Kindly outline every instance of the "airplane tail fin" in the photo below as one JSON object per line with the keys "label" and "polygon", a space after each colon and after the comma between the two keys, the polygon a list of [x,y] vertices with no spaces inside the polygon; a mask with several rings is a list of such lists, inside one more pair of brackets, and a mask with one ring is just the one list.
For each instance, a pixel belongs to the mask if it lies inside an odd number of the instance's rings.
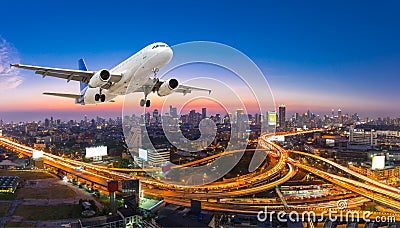
{"label": "airplane tail fin", "polygon": [[[86,71],[87,71],[87,68],[83,58],[81,58],[81,60],[80,58],[78,62],[79,68],[79,70]],[[84,90],[88,87],[88,84],[81,82],[80,83],[80,91],[82,96],[84,94]]]}
{"label": "airplane tail fin", "polygon": [[[80,103],[84,103],[84,95],[88,87],[88,84],[84,83],[85,82],[80,82],[80,98],[75,102]],[[87,68],[83,58],[79,59],[78,62],[79,70],[86,71],[87,71]]]}

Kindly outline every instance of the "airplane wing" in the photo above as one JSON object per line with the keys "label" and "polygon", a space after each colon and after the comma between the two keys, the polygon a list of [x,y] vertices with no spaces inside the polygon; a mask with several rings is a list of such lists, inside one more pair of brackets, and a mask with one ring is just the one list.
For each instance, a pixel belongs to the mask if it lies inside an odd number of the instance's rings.
{"label": "airplane wing", "polygon": [[[209,93],[210,95],[211,91],[212,90],[208,89],[202,88],[185,85],[179,84],[178,88],[173,92],[183,93],[183,95],[185,95],[192,92],[193,91],[205,91]],[[155,82],[154,81],[153,79],[149,78],[148,81],[142,86],[149,86],[153,88],[153,92],[155,92],[157,88],[161,86],[161,85],[164,81],[159,80]],[[140,87],[133,92],[144,92],[144,91],[143,87]]]}
{"label": "airplane wing", "polygon": [[[60,97],[69,98],[76,99],[80,99],[81,97],[81,95],[77,94],[72,94],[56,93],[49,92],[45,92],[42,94],[47,95]],[[115,100],[110,100],[107,102],[115,102]]]}
{"label": "airplane wing", "polygon": [[[70,80],[83,82],[88,83],[90,79],[96,72],[97,71],[90,71],[74,70],[70,69],[54,68],[37,66],[18,64],[12,64],[9,66],[30,70],[34,70],[36,74],[40,74],[44,77],[49,76],[65,79],[68,81],[66,82],[72,81]],[[122,77],[122,75],[116,74],[111,74],[111,78],[110,81],[113,82],[118,82]]]}
{"label": "airplane wing", "polygon": [[211,91],[212,90],[208,89],[202,88],[190,86],[180,84],[178,88],[175,91],[175,92],[182,93],[185,95],[188,93],[192,93],[190,92],[194,90],[197,91],[205,91],[209,93],[210,95]]}
{"label": "airplane wing", "polygon": [[55,96],[69,98],[78,99],[82,96],[78,94],[70,94],[56,93],[46,92],[42,94],[46,95]]}

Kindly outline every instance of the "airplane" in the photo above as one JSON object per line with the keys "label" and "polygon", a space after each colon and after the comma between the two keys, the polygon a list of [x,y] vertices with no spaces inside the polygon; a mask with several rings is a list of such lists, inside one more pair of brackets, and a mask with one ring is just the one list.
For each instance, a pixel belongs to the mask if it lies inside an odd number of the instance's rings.
{"label": "airplane", "polygon": [[[80,82],[80,94],[68,94],[48,92],[42,94],[75,99],[75,103],[83,105],[96,104],[107,102],[114,102],[114,98],[118,96],[138,92],[144,92],[144,99],[140,99],[140,106],[150,107],[150,100],[146,98],[151,92],[156,93],[161,97],[169,95],[174,92],[182,93],[185,95],[195,90],[200,91],[206,91],[210,94],[212,90],[179,84],[178,79],[172,78],[163,81],[157,78],[157,74],[160,69],[169,63],[173,55],[173,50],[165,43],[161,42],[157,42],[147,46],[110,70],[104,69],[96,71],[88,71],[85,63],[83,59],[78,60],[79,70],[55,68],[18,64],[10,64],[10,67],[20,68],[34,71],[43,77],[50,76],[65,79],[69,82],[72,80]],[[153,79],[150,75],[154,75]]]}

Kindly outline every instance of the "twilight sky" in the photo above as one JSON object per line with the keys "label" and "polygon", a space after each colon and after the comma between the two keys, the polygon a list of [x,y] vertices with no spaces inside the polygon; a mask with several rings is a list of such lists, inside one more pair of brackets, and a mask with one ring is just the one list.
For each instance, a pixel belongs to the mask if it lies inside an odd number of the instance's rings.
{"label": "twilight sky", "polygon": [[32,72],[9,70],[9,62],[68,68],[77,68],[77,59],[84,57],[90,70],[110,68],[150,43],[161,40],[172,46],[184,42],[201,40],[220,42],[236,48],[251,58],[263,72],[271,88],[276,104],[285,103],[289,113],[311,111],[322,114],[329,113],[332,108],[341,108],[344,113],[358,113],[362,116],[376,117],[389,115],[399,117],[400,51],[400,1],[372,1],[287,1],[283,2],[273,1],[166,1],[103,1],[27,1],[1,1],[0,58],[0,119],[8,121],[37,120],[52,116],[63,119],[81,119],[83,115],[113,117],[121,115],[122,97],[115,103],[93,106],[78,106],[72,100],[40,95],[44,91],[78,93],[78,84],[74,82],[67,83],[60,79],[43,79]]}

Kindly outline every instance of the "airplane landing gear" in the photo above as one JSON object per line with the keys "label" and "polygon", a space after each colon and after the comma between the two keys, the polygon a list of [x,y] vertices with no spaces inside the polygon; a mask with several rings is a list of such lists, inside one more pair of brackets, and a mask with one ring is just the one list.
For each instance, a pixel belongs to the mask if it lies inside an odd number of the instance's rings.
{"label": "airplane landing gear", "polygon": [[95,101],[99,101],[100,99],[101,102],[105,102],[106,96],[105,98],[105,94],[102,94],[102,90],[100,88],[100,93],[99,94],[95,94]]}
{"label": "airplane landing gear", "polygon": [[153,68],[152,71],[154,74],[154,78],[157,78],[157,73],[159,72],[159,68]]}
{"label": "airplane landing gear", "polygon": [[149,100],[141,99],[140,102],[140,106],[143,107],[143,106],[150,107],[151,103],[151,101]]}
{"label": "airplane landing gear", "polygon": [[151,92],[152,88],[152,85],[151,87],[149,86],[143,86],[143,90],[145,97],[144,95],[144,99],[141,99],[140,102],[140,106],[142,107],[147,106],[145,107],[150,107],[151,102],[149,102],[151,101],[147,99],[148,94]]}

